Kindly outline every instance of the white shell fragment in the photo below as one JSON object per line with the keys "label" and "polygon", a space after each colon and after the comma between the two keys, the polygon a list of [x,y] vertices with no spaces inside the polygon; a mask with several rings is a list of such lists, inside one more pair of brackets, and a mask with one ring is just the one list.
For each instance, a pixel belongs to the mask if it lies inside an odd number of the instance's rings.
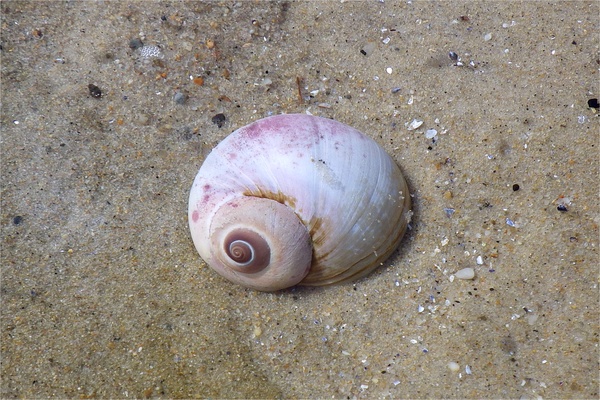
{"label": "white shell fragment", "polygon": [[146,45],[142,47],[141,47],[139,51],[140,51],[140,55],[144,58],[161,58],[162,56],[161,50],[158,46],[152,45]]}
{"label": "white shell fragment", "polygon": [[414,130],[420,127],[423,123],[423,120],[413,119],[407,127],[407,130],[412,131],[410,130]]}
{"label": "white shell fragment", "polygon": [[431,139],[434,138],[437,134],[438,133],[436,129],[429,129],[425,132],[425,136],[427,139]]}
{"label": "white shell fragment", "polygon": [[455,273],[455,277],[458,279],[465,280],[469,280],[474,278],[475,274],[475,272],[473,268],[465,268],[460,270]]}

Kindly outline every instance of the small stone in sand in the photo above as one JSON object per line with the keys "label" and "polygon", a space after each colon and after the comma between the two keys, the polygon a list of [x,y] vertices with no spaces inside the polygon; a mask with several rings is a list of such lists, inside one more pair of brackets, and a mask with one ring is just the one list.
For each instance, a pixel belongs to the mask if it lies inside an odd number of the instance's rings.
{"label": "small stone in sand", "polygon": [[456,278],[464,280],[468,280],[473,279],[475,275],[474,270],[473,268],[465,268],[456,272],[455,277],[456,275]]}
{"label": "small stone in sand", "polygon": [[449,362],[448,364],[448,368],[453,372],[458,372],[460,369],[460,367],[458,363],[454,362]]}

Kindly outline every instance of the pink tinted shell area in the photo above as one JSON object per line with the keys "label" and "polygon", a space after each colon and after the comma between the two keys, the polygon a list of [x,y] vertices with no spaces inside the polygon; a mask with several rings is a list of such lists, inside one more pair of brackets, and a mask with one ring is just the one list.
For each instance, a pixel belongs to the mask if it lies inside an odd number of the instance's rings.
{"label": "pink tinted shell area", "polygon": [[[248,146],[253,146],[266,156],[273,152],[277,152],[281,155],[301,158],[306,155],[313,153],[322,146],[322,142],[333,142],[336,150],[349,140],[349,136],[363,140],[371,140],[355,129],[342,123],[325,118],[302,114],[284,114],[260,119],[235,131],[222,142],[223,146],[216,146],[222,149],[222,155],[231,162],[248,153]],[[243,159],[236,161],[243,163]]]}
{"label": "pink tinted shell area", "polygon": [[217,186],[204,183],[205,177],[198,176],[196,181],[192,187],[190,195],[189,212],[190,221],[195,224],[201,222],[202,219],[206,219],[217,205],[221,201],[225,198],[231,197],[236,194],[231,190],[227,190]]}
{"label": "pink tinted shell area", "polygon": [[309,150],[319,138],[315,133],[319,130],[314,128],[314,121],[310,121],[310,116],[299,114],[290,114],[274,116],[262,119],[240,129],[236,132],[238,136],[237,139],[240,144],[251,142],[266,150],[272,149],[275,139],[280,142],[279,151],[285,154],[296,152],[300,149]]}
{"label": "pink tinted shell area", "polygon": [[[336,152],[341,151],[348,153],[352,149],[347,145],[357,139],[361,142],[371,140],[354,128],[334,120],[303,114],[282,114],[261,119],[238,129],[222,141],[205,160],[205,166],[200,171],[192,188],[194,201],[190,208],[189,218],[191,223],[197,224],[213,212],[210,210],[224,199],[242,195],[235,192],[247,187],[248,182],[241,186],[239,181],[232,185],[230,180],[236,180],[241,172],[247,178],[259,176],[260,158],[273,161],[273,157],[288,157],[288,163],[300,169],[300,164],[290,160],[313,159],[329,163],[334,153],[320,150],[329,148]],[[276,168],[283,167],[273,162],[272,167]],[[365,158],[367,153],[360,153],[359,157]],[[355,150],[361,148],[353,146]]]}
{"label": "pink tinted shell area", "polygon": [[191,218],[193,223],[197,223],[200,215],[198,209],[192,211],[192,213]]}
{"label": "pink tinted shell area", "polygon": [[336,121],[324,118],[303,114],[283,114],[258,120],[233,132],[236,137],[236,142],[231,144],[234,149],[239,150],[239,146],[243,146],[251,142],[268,149],[272,147],[275,138],[283,144],[278,150],[284,153],[293,152],[298,155],[298,149],[310,150],[322,140],[344,142],[344,136],[353,135],[365,140],[365,136],[353,128]]}
{"label": "pink tinted shell area", "polygon": [[[210,224],[211,217],[218,207],[218,204],[223,201],[227,197],[232,197],[233,190],[225,190],[217,184],[213,184],[210,180],[211,176],[205,176],[199,172],[196,178],[190,192],[188,208],[188,220],[190,229],[197,248],[201,247],[203,241],[207,240],[207,234]],[[200,172],[204,171],[201,168]]]}

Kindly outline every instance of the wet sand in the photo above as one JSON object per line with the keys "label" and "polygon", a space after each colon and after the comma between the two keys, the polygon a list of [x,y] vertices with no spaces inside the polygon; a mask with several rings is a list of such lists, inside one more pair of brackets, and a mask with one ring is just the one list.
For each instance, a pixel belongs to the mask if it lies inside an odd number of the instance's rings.
{"label": "wet sand", "polygon": [[[176,2],[1,2],[1,188],[2,192],[1,315],[1,398],[598,398],[598,222],[598,112],[587,102],[598,97],[598,2]],[[414,220],[398,251],[378,270],[358,282],[325,288],[296,288],[269,294],[235,287],[206,267],[195,251],[187,227],[188,191],[205,155],[230,132],[257,119],[273,114],[305,112],[338,120],[360,130],[380,143],[401,166],[413,194]],[[453,279],[463,267],[476,270],[473,280]],[[424,122],[415,130],[406,129],[414,119]]]}

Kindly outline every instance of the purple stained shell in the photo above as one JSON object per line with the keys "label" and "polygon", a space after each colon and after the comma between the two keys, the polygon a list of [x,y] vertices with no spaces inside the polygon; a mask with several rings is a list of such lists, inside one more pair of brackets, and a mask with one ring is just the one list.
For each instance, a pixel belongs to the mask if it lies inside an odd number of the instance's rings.
{"label": "purple stained shell", "polygon": [[[296,285],[320,286],[357,279],[367,274],[382,263],[398,246],[411,216],[408,187],[396,163],[376,142],[353,128],[333,120],[301,114],[290,114],[264,118],[239,129],[228,136],[207,156],[194,181],[189,198],[189,225],[196,249],[207,264],[222,276],[234,282],[257,290],[272,291]],[[240,255],[232,257],[232,248]]]}

